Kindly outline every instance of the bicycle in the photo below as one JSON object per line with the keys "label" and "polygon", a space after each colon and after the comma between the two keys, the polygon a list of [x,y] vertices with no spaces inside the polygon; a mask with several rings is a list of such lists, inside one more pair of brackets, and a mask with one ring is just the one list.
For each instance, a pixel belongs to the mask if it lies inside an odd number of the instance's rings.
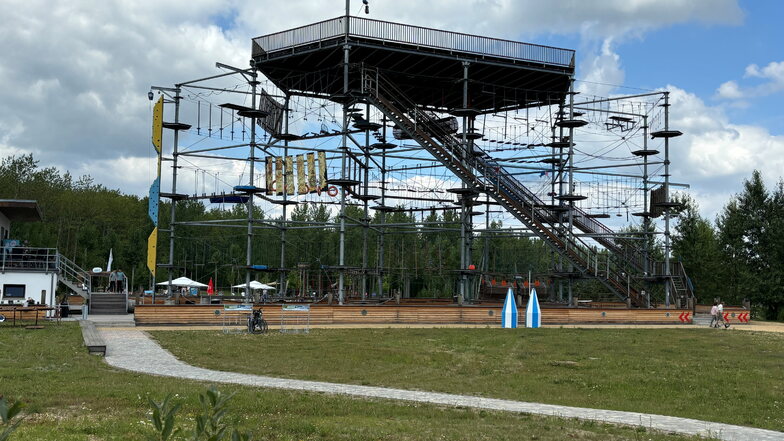
{"label": "bicycle", "polygon": [[712,320],[712,327],[717,329],[721,328],[722,324],[724,328],[727,329],[730,327],[730,323],[727,321],[725,321],[723,315],[719,314],[713,322]]}
{"label": "bicycle", "polygon": [[263,319],[261,310],[254,310],[248,318],[248,332],[254,334],[267,333],[268,329],[268,325],[267,320]]}

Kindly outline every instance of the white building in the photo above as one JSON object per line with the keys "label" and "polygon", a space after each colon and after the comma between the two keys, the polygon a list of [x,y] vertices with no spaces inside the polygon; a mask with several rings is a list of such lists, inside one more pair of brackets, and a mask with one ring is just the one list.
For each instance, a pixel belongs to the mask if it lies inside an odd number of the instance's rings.
{"label": "white building", "polygon": [[52,305],[57,304],[55,294],[58,282],[58,276],[60,269],[58,250],[47,248],[33,248],[25,246],[19,240],[15,240],[11,228],[11,222],[37,222],[42,220],[41,212],[36,201],[28,200],[0,200],[0,305],[20,304],[30,297],[38,304]]}

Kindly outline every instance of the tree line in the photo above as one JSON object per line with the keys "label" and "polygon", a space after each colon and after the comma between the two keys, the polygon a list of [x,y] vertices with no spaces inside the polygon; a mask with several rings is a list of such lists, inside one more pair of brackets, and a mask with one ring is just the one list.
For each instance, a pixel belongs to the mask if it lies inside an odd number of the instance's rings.
{"label": "tree line", "polygon": [[[784,182],[767,190],[758,171],[743,183],[742,191],[730,199],[714,222],[701,215],[696,201],[688,195],[676,196],[682,207],[676,214],[672,236],[673,260],[682,262],[691,280],[698,302],[709,303],[716,297],[735,305],[747,299],[762,307],[767,317],[784,319],[784,267]],[[42,223],[15,223],[12,228],[15,238],[24,239],[34,246],[55,248],[84,268],[105,267],[109,250],[113,249],[114,265],[133,278],[134,289],[146,288],[153,282],[146,267],[146,243],[153,226],[147,215],[148,199],[104,187],[87,175],[76,178],[53,167],[41,168],[32,154],[6,157],[0,163],[0,198],[37,199],[45,218]],[[366,258],[369,268],[383,267],[383,290],[400,289],[406,281],[413,295],[424,297],[448,297],[454,293],[459,269],[459,213],[455,211],[369,213],[371,228],[365,229],[354,224],[366,216],[360,205],[346,208],[346,267],[359,269]],[[239,222],[223,229],[209,224],[247,218],[246,204],[207,207],[201,201],[180,201],[176,209],[178,221],[201,222],[203,226],[176,225],[175,276],[184,275],[205,283],[211,278],[221,289],[245,281],[247,227]],[[324,284],[334,284],[334,271],[324,270],[338,266],[338,227],[318,225],[340,221],[324,204],[298,204],[289,214],[285,234],[287,279],[290,290],[299,290],[321,272]],[[511,280],[517,274],[546,274],[552,262],[552,253],[541,241],[503,232],[503,225],[496,223],[497,233],[477,233],[472,245],[472,261],[479,267],[486,263],[494,278]],[[252,263],[280,268],[281,227],[257,207],[254,216],[260,229],[254,229]],[[601,287],[593,281],[575,286],[575,294],[582,298],[600,298]],[[168,263],[168,234],[159,234],[158,263]],[[168,229],[170,202],[160,201],[160,229]],[[362,274],[348,269],[350,289],[356,289]],[[651,237],[648,249],[661,256],[662,240]],[[277,273],[260,273],[257,279],[268,282],[277,281]],[[377,276],[373,271],[368,276],[369,295]],[[157,281],[166,279],[166,270],[159,270]],[[399,224],[417,223],[414,231]],[[363,243],[367,242],[367,257],[363,256]],[[485,239],[489,245],[485,256]]]}

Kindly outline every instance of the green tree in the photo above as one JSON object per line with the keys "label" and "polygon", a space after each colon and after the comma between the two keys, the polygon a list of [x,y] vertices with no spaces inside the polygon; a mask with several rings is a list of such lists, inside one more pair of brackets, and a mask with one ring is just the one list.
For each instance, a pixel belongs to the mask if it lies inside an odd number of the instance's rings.
{"label": "green tree", "polygon": [[676,215],[676,224],[672,237],[673,255],[676,260],[682,263],[687,274],[691,280],[695,295],[701,303],[711,302],[715,296],[720,295],[724,288],[716,276],[720,273],[721,259],[717,234],[710,221],[701,216],[697,202],[690,195],[680,195],[674,199],[683,207]]}

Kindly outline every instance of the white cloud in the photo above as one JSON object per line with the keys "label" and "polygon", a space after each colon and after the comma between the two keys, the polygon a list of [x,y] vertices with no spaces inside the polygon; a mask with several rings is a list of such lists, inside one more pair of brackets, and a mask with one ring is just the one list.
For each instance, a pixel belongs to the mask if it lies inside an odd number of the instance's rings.
{"label": "white cloud", "polygon": [[744,78],[751,78],[765,80],[760,84],[742,87],[735,81],[728,81],[722,84],[717,90],[717,97],[725,99],[738,100],[756,97],[762,97],[771,95],[779,92],[784,91],[784,61],[780,62],[771,62],[762,68],[755,64],[747,66],[744,74]]}
{"label": "white cloud", "polygon": [[736,81],[728,81],[722,84],[721,84],[717,91],[718,96],[722,98],[731,99],[739,99],[744,98],[744,93],[740,89]]}
{"label": "white cloud", "polygon": [[[0,71],[0,155],[34,152],[43,165],[56,165],[77,174],[88,173],[107,186],[135,193],[146,194],[151,176],[149,133],[150,104],[145,96],[151,84],[162,85],[213,74],[215,60],[239,66],[246,65],[250,48],[250,38],[343,14],[342,2],[270,0],[260,4],[235,0],[132,0],[49,2],[42,0],[5,0],[0,18],[0,51],[5,55]],[[533,39],[539,33],[583,35],[588,48],[595,47],[596,56],[582,56],[581,69],[585,79],[598,83],[623,84],[624,76],[621,62],[612,45],[629,34],[638,36],[648,30],[691,21],[713,24],[738,24],[744,16],[735,0],[608,0],[601,2],[566,0],[555,2],[496,0],[474,0],[463,2],[440,0],[425,2],[417,0],[384,1],[371,0],[371,18],[516,39]],[[750,69],[752,75],[774,75],[774,67]],[[225,174],[240,175],[235,163]],[[186,188],[196,185],[184,176],[182,185]],[[360,1],[353,1],[352,13],[359,12]],[[601,87],[590,92],[599,94],[610,90]]]}
{"label": "white cloud", "polygon": [[[429,27],[515,38],[545,33],[556,34],[583,33],[605,38],[632,32],[637,34],[652,29],[690,21],[697,21],[710,24],[740,24],[744,14],[735,0],[606,0],[599,2],[568,0],[544,2],[536,0],[470,0],[459,2],[451,0],[434,0],[425,2],[418,0],[375,1],[371,2],[371,18],[409,23]],[[311,0],[297,2],[274,0],[267,2],[269,7],[259,8],[250,3],[238,5],[238,21],[243,28],[282,30],[294,25],[302,25],[321,19],[343,15],[342,3]],[[360,11],[360,1],[353,1],[352,14]],[[269,11],[281,11],[277,15]]]}
{"label": "white cloud", "polygon": [[612,50],[612,39],[608,38],[603,41],[600,54],[587,57],[580,67],[580,80],[577,84],[576,88],[579,93],[599,96],[608,96],[620,85],[624,84],[625,74],[621,65],[620,56]]}
{"label": "white cloud", "polygon": [[673,86],[667,86],[671,93],[671,112],[670,127],[683,132],[684,136],[674,139],[671,146],[671,154],[674,176],[692,184],[693,191],[705,214],[712,218],[720,210],[730,194],[739,191],[742,181],[750,176],[753,170],[760,170],[770,186],[780,178],[784,169],[784,136],[773,135],[763,127],[732,123],[722,108],[706,105],[704,101],[695,95]]}

